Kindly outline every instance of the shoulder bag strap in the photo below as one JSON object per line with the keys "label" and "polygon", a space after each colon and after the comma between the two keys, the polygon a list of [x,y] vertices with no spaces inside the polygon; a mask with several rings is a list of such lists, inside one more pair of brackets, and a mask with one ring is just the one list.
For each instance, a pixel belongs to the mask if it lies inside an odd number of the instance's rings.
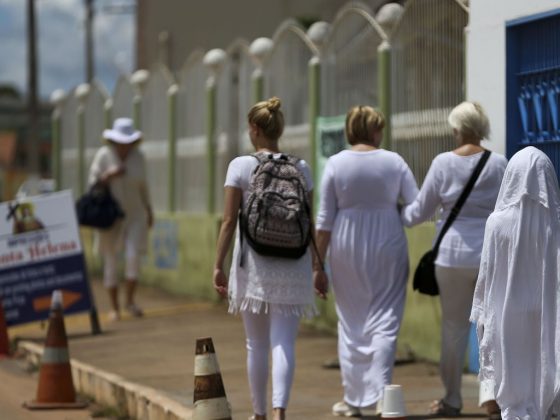
{"label": "shoulder bag strap", "polygon": [[491,151],[485,150],[460,196],[451,211],[437,238],[433,248],[434,258],[437,256],[441,242],[443,237],[458,215],[462,207],[466,201],[486,163],[488,161]]}

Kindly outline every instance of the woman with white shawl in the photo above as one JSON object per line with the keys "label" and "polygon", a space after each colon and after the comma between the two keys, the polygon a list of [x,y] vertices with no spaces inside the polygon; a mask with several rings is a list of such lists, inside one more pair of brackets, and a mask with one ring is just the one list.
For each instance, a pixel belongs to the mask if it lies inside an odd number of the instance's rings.
{"label": "woman with white shawl", "polygon": [[479,275],[475,291],[471,320],[476,323],[480,350],[480,378],[482,387],[494,393],[502,412],[502,419],[527,419],[534,420],[549,419],[558,397],[560,384],[560,309],[559,305],[560,281],[559,277],[560,249],[560,193],[557,179],[552,163],[546,155],[534,147],[527,147],[513,156],[506,169],[495,209],[487,221]]}

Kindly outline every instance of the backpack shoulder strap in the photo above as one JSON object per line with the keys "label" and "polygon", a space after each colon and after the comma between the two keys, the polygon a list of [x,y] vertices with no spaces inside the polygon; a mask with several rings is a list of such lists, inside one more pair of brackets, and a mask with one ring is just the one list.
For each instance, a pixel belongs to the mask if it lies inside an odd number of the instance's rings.
{"label": "backpack shoulder strap", "polygon": [[270,153],[262,152],[256,152],[249,155],[252,156],[257,159],[260,165],[261,164],[268,160],[272,158],[274,156]]}

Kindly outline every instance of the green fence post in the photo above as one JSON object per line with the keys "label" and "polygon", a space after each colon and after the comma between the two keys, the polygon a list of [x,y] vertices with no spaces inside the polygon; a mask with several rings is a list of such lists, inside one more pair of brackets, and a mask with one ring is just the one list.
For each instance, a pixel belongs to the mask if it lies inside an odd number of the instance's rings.
{"label": "green fence post", "polygon": [[251,78],[252,80],[252,94],[253,104],[264,100],[264,86],[263,65],[264,61],[270,53],[273,48],[273,42],[270,38],[262,37],[254,40],[249,47],[249,53],[255,64],[255,69],[252,74]]}
{"label": "green fence post", "polygon": [[52,177],[54,180],[55,185],[54,188],[57,192],[61,187],[61,127],[61,118],[60,111],[57,106],[53,112],[51,119],[52,123],[51,131],[52,135],[52,159],[51,163],[52,167]]}
{"label": "green fence post", "polygon": [[207,151],[207,178],[208,186],[207,209],[208,213],[213,214],[215,211],[215,168],[215,142],[216,120],[216,84],[212,77],[208,81],[206,88],[206,99],[207,103],[206,118]]}
{"label": "green fence post", "polygon": [[60,190],[62,185],[62,167],[61,163],[62,143],[61,121],[62,117],[62,107],[66,97],[65,92],[60,89],[53,91],[51,97],[51,101],[54,107],[51,117],[51,128],[52,144],[51,165],[52,177],[54,181],[54,187],[55,191]]}
{"label": "green fence post", "polygon": [[77,159],[78,183],[78,195],[82,195],[85,190],[86,183],[85,170],[86,172],[85,163],[86,128],[86,120],[85,116],[86,108],[86,102],[90,92],[90,88],[89,84],[81,84],[76,89],[75,95],[78,100],[77,117],[77,127],[78,131],[77,142],[77,150],[78,154]]}
{"label": "green fence post", "polygon": [[108,129],[112,127],[112,120],[113,100],[110,98],[105,101],[103,110],[104,112],[104,126],[107,130]]}
{"label": "green fence post", "polygon": [[257,68],[252,74],[252,78],[253,100],[253,104],[256,104],[264,99],[264,80],[263,73],[261,68]]}
{"label": "green fence post", "polygon": [[144,88],[149,78],[149,71],[141,69],[134,72],[131,77],[131,82],[135,90],[135,94],[133,100],[133,119],[135,126],[136,130],[142,130],[142,97]]}
{"label": "green fence post", "polygon": [[167,94],[168,96],[168,110],[169,114],[168,119],[168,194],[168,212],[176,212],[176,196],[175,192],[176,186],[176,159],[177,137],[176,117],[177,107],[177,100],[178,86],[174,83],[168,90]]}
{"label": "green fence post", "polygon": [[206,83],[206,123],[207,157],[207,178],[208,186],[207,209],[209,214],[215,214],[216,178],[216,146],[217,116],[217,88],[218,76],[226,60],[227,55],[222,49],[212,49],[205,54],[203,62],[209,71],[209,76]]}
{"label": "green fence post", "polygon": [[320,99],[321,101],[320,92],[320,58],[316,56],[309,61],[309,88],[309,116],[310,132],[311,160],[311,165],[313,178],[317,184],[318,180],[318,173],[316,136],[317,132],[316,127],[317,119],[320,114]]}
{"label": "green fence post", "polygon": [[392,147],[391,140],[391,47],[388,41],[383,40],[378,48],[378,78],[379,104],[379,108],[385,116],[385,127],[383,131],[383,136],[382,147],[390,151]]}

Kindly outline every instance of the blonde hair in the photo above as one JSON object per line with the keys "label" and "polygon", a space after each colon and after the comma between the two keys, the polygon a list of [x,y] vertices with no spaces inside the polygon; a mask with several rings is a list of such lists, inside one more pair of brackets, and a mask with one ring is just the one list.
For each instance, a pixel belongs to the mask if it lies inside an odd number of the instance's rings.
{"label": "blonde hair", "polygon": [[456,106],[450,113],[448,117],[448,122],[452,128],[456,129],[460,133],[463,138],[474,139],[487,139],[490,132],[490,127],[489,120],[482,106],[476,102],[469,102],[465,101]]}
{"label": "blonde hair", "polygon": [[354,106],[347,113],[345,126],[347,139],[350,145],[354,145],[361,142],[370,142],[372,133],[383,129],[385,125],[385,119],[382,113],[369,106]]}
{"label": "blonde hair", "polygon": [[273,97],[267,100],[259,102],[250,109],[248,115],[248,122],[255,125],[260,129],[261,129],[265,137],[271,140],[278,140],[282,134],[284,129],[284,117],[282,111],[280,110],[281,104],[280,98]]}

